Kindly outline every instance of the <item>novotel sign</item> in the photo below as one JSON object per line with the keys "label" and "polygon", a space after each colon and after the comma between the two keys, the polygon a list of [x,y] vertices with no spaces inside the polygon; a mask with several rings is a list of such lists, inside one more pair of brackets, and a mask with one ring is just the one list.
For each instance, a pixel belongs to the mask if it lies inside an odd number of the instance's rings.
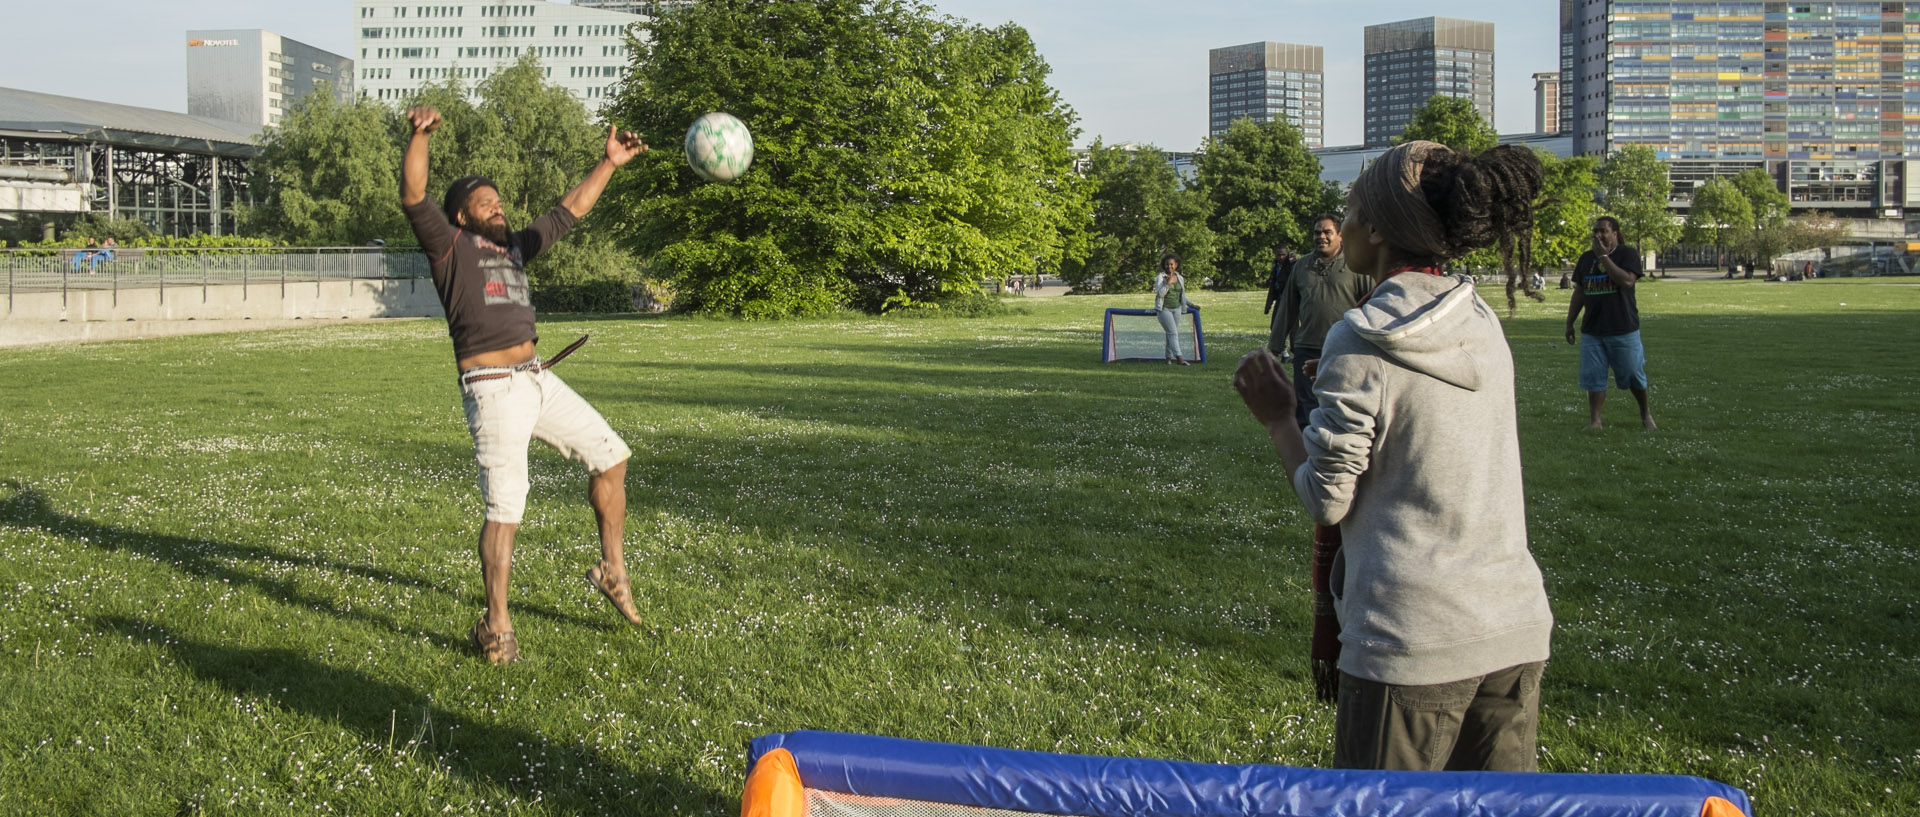
{"label": "novotel sign", "polygon": [[238,39],[212,40],[206,40],[195,38],[188,41],[189,47],[216,46],[238,46],[240,43]]}

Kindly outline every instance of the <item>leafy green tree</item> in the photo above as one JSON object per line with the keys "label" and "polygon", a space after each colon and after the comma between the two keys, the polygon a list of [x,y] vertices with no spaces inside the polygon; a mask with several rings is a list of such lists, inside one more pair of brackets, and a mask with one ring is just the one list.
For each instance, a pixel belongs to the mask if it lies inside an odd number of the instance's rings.
{"label": "leafy green tree", "polygon": [[397,236],[407,231],[400,209],[398,189],[399,142],[392,137],[394,112],[381,103],[362,97],[342,104],[326,85],[296,101],[277,128],[267,130],[260,138],[261,153],[249,164],[249,185],[255,205],[238,209],[242,232],[308,245],[361,245],[373,239]]}
{"label": "leafy green tree", "polygon": [[1750,229],[1753,222],[1753,209],[1748,199],[1726,177],[1713,177],[1695,189],[1682,232],[1682,239],[1690,244],[1717,248],[1723,252],[1736,252],[1739,241]]}
{"label": "leafy green tree", "polygon": [[1217,289],[1250,289],[1264,286],[1271,266],[1274,245],[1305,247],[1306,220],[1318,212],[1335,210],[1342,203],[1332,196],[1332,189],[1320,181],[1320,161],[1308,151],[1300,131],[1285,121],[1258,122],[1245,118],[1233,122],[1225,134],[1209,140],[1197,163],[1197,187],[1211,209],[1207,224],[1216,236],[1213,287]]}
{"label": "leafy green tree", "polygon": [[1435,94],[1425,102],[1399,136],[1394,139],[1394,145],[1417,139],[1441,143],[1455,150],[1477,153],[1494,147],[1498,142],[1497,130],[1480,114],[1470,99]]}
{"label": "leafy green tree", "polygon": [[1182,189],[1182,182],[1161,151],[1152,147],[1133,149],[1105,146],[1097,140],[1088,153],[1092,214],[1092,235],[1085,260],[1071,260],[1062,267],[1060,275],[1077,292],[1125,293],[1149,289],[1160,258],[1169,250],[1181,256],[1182,271],[1196,282],[1212,274],[1211,256],[1213,236],[1206,226],[1207,203],[1194,191]]}
{"label": "leafy green tree", "polygon": [[[1083,254],[1089,206],[1070,154],[1075,117],[1046,81],[1049,70],[1023,29],[1010,25],[991,30],[933,16],[927,6],[905,0],[709,0],[645,22],[647,37],[634,39],[635,61],[605,114],[654,146],[616,177],[601,204],[623,215],[615,227],[622,241],[675,283],[682,308],[754,317],[818,314],[847,305],[868,310],[977,292],[980,280],[1059,269],[1064,260]],[[755,164],[747,174],[729,184],[704,184],[687,168],[680,138],[696,117],[717,109],[733,113],[753,128]]]}
{"label": "leafy green tree", "polygon": [[1825,212],[1815,212],[1806,216],[1789,219],[1783,231],[1784,252],[1789,253],[1805,250],[1828,248],[1844,243],[1851,237],[1851,231],[1845,221]]}
{"label": "leafy green tree", "polygon": [[1551,152],[1535,149],[1544,169],[1544,186],[1536,208],[1532,247],[1533,265],[1538,268],[1555,268],[1572,265],[1582,253],[1591,247],[1591,225],[1600,212],[1594,200],[1597,160],[1591,156],[1578,156],[1561,159]]}
{"label": "leafy green tree", "polygon": [[1602,210],[1620,220],[1626,242],[1642,251],[1660,252],[1673,246],[1679,240],[1681,225],[1673,216],[1668,205],[1672,193],[1668,165],[1659,159],[1652,149],[1642,146],[1626,146],[1617,151],[1599,168]]}
{"label": "leafy green tree", "polygon": [[1730,182],[1751,205],[1752,215],[1746,233],[1740,240],[1741,247],[1758,263],[1770,267],[1773,261],[1786,252],[1786,231],[1789,202],[1787,195],[1779,190],[1773,178],[1763,168],[1748,168],[1732,177]]}

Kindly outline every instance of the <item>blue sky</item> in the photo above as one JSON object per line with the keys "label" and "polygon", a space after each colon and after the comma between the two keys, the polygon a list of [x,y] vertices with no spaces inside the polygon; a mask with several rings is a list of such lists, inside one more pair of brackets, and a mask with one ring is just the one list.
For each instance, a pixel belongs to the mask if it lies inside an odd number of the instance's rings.
{"label": "blue sky", "polygon": [[[1171,150],[1192,150],[1205,135],[1207,52],[1212,48],[1264,40],[1325,45],[1327,77],[1326,137],[1328,146],[1361,142],[1361,39],[1365,25],[1428,16],[1452,16],[1496,23],[1496,125],[1502,133],[1531,131],[1533,112],[1531,73],[1557,70],[1558,3],[1553,0],[1349,0],[1337,3],[1294,0],[928,0],[936,11],[985,25],[1013,22],[1026,28],[1053,69],[1053,85],[1080,116],[1084,144],[1098,135],[1110,143],[1137,140]],[[0,51],[0,86],[177,111],[185,111],[185,30],[261,28],[351,57],[351,0],[83,0],[72,3],[27,2],[8,9],[9,44]],[[50,36],[20,37],[22,32],[45,32]]]}

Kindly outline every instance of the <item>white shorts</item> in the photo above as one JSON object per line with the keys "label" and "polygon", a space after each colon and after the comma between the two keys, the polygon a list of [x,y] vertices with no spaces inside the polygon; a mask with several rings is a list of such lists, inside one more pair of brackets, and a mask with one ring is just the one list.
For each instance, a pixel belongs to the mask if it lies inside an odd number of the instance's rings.
{"label": "white shorts", "polygon": [[480,474],[479,481],[488,521],[518,525],[522,518],[529,485],[527,462],[530,438],[543,441],[567,458],[581,463],[595,476],[629,459],[631,450],[595,409],[550,371],[490,369],[472,369],[462,374],[461,390],[469,429],[473,437]]}

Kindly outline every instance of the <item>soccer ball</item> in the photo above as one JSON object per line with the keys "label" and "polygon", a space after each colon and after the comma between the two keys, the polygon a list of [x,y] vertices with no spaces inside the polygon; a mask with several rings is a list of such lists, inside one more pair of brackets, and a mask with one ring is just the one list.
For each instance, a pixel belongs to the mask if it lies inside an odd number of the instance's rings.
{"label": "soccer ball", "polygon": [[685,151],[688,164],[698,175],[709,181],[728,182],[744,174],[752,162],[753,150],[752,138],[746,126],[737,118],[725,112],[714,112],[702,116],[691,125],[685,136]]}

